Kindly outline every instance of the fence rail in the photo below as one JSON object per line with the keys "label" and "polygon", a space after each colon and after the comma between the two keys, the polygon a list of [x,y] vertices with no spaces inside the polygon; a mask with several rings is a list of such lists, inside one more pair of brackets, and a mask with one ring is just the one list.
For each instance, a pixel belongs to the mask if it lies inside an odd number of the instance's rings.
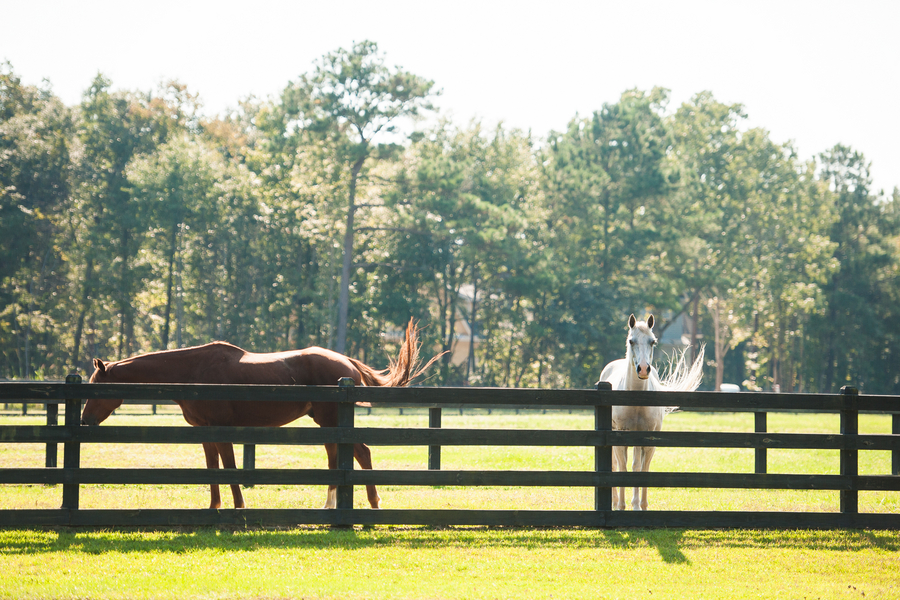
{"label": "fence rail", "polygon": [[[66,383],[0,383],[0,402],[47,403],[47,426],[0,426],[0,443],[38,443],[47,445],[47,468],[0,468],[0,484],[61,484],[62,508],[54,510],[0,510],[0,527],[45,526],[115,526],[357,524],[560,526],[615,527],[782,528],[900,528],[900,514],[859,514],[858,491],[900,491],[900,396],[859,396],[852,387],[833,395],[689,392],[654,393],[629,391],[466,388],[379,388],[343,386],[270,386],[174,384],[81,384],[73,377]],[[287,401],[337,402],[347,409],[360,402],[428,408],[429,428],[354,428],[354,410],[342,410],[341,426],[330,428],[189,427],[79,427],[82,398],[95,398],[126,398],[129,402],[158,403],[175,400]],[[338,485],[338,509],[175,509],[103,510],[79,508],[79,486],[101,484],[208,484],[212,483],[254,485]],[[595,510],[353,510],[353,487],[367,484],[411,486],[531,486],[586,487],[595,489]],[[621,486],[759,489],[834,490],[840,495],[840,513],[708,511],[611,511],[610,488]],[[111,443],[195,443],[228,442],[245,445],[244,470],[81,468],[80,445]],[[593,471],[449,471],[440,469],[440,446],[559,446],[595,448]],[[612,445],[710,448],[754,448],[756,473],[612,473]],[[710,411],[751,411],[756,413],[754,433],[680,432],[613,432],[610,412],[613,405],[671,406]],[[484,407],[577,408],[594,410],[594,430],[440,429],[441,407]],[[253,447],[260,445],[299,445],[338,444],[340,469],[254,469]],[[352,445],[360,442],[375,446],[428,446],[429,470],[353,470]],[[840,475],[766,474],[766,450],[771,449],[828,449],[840,451]],[[766,412],[787,410],[841,413],[841,433],[834,434],[766,433]],[[858,475],[859,450],[891,451],[892,474]],[[858,412],[885,412],[893,414],[891,435],[858,434]],[[55,404],[65,404],[65,425],[56,425]],[[63,468],[56,468],[56,445],[64,444]]]}

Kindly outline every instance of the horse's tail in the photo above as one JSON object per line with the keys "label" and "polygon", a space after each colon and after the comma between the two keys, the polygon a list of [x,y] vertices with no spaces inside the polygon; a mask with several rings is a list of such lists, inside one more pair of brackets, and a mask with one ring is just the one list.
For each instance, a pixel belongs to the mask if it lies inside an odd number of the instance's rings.
{"label": "horse's tail", "polygon": [[392,359],[388,368],[383,370],[376,370],[353,358],[349,359],[361,374],[362,383],[366,386],[405,387],[426,370],[443,355],[439,354],[430,359],[426,364],[420,365],[419,351],[421,347],[421,343],[418,337],[418,329],[411,318],[405,332],[405,339],[402,345],[397,360]]}
{"label": "horse's tail", "polygon": [[[660,382],[663,391],[695,391],[701,383],[705,345],[701,345],[696,358],[690,366],[687,365],[686,358],[687,348],[675,352],[674,356],[670,359],[666,374]],[[675,411],[679,407],[667,407],[665,412],[670,413]]]}

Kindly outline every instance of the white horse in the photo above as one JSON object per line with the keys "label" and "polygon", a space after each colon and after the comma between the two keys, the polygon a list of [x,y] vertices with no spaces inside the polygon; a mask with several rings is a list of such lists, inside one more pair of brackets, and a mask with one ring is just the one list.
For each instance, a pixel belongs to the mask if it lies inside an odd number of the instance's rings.
{"label": "white horse", "polygon": [[[652,356],[657,339],[653,332],[654,318],[651,314],[646,322],[636,320],[633,314],[628,319],[629,330],[626,342],[626,357],[609,363],[602,371],[600,381],[608,381],[614,390],[695,391],[701,382],[704,347],[700,348],[697,357],[689,368],[685,362],[685,349],[675,355],[670,362],[667,375],[661,380],[656,368],[652,366]],[[664,417],[676,407],[666,407],[612,406],[612,425],[614,430],[627,431],[660,431]],[[632,471],[649,471],[649,467],[656,448],[649,446],[635,446]],[[627,471],[627,447],[617,445],[613,450],[613,471]],[[633,493],[632,510],[644,510],[648,509],[647,488],[635,488]],[[614,509],[625,510],[625,488],[612,488],[612,504]]]}

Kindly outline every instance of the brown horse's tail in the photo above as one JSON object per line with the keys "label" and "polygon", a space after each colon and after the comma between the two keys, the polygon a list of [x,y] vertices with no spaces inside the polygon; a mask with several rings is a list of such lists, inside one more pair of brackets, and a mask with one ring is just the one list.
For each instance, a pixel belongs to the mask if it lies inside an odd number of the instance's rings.
{"label": "brown horse's tail", "polygon": [[360,373],[363,385],[367,386],[404,387],[426,370],[441,357],[443,353],[433,357],[425,365],[420,365],[419,352],[421,345],[418,336],[418,329],[411,318],[405,333],[405,338],[396,361],[392,360],[388,368],[380,371],[376,370],[353,358],[349,359]]}

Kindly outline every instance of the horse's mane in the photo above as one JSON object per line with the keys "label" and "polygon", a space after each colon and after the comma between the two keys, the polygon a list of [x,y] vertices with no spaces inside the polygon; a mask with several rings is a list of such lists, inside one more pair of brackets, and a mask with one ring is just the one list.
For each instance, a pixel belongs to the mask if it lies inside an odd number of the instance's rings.
{"label": "horse's mane", "polygon": [[390,359],[390,366],[383,370],[376,370],[356,359],[347,357],[360,373],[363,385],[368,386],[397,387],[406,387],[440,358],[443,354],[439,354],[430,359],[426,364],[420,365],[419,351],[421,347],[421,343],[418,337],[418,329],[411,318],[405,333],[405,339],[401,347],[397,360]]}
{"label": "horse's mane", "polygon": [[[669,360],[664,376],[660,379],[655,372],[650,376],[656,379],[652,383],[652,389],[660,391],[693,391],[698,388],[702,380],[702,370],[705,351],[705,345],[701,344],[694,362],[689,367],[686,358],[687,347],[675,351],[673,355]],[[679,407],[666,407],[666,413],[677,411]]]}

